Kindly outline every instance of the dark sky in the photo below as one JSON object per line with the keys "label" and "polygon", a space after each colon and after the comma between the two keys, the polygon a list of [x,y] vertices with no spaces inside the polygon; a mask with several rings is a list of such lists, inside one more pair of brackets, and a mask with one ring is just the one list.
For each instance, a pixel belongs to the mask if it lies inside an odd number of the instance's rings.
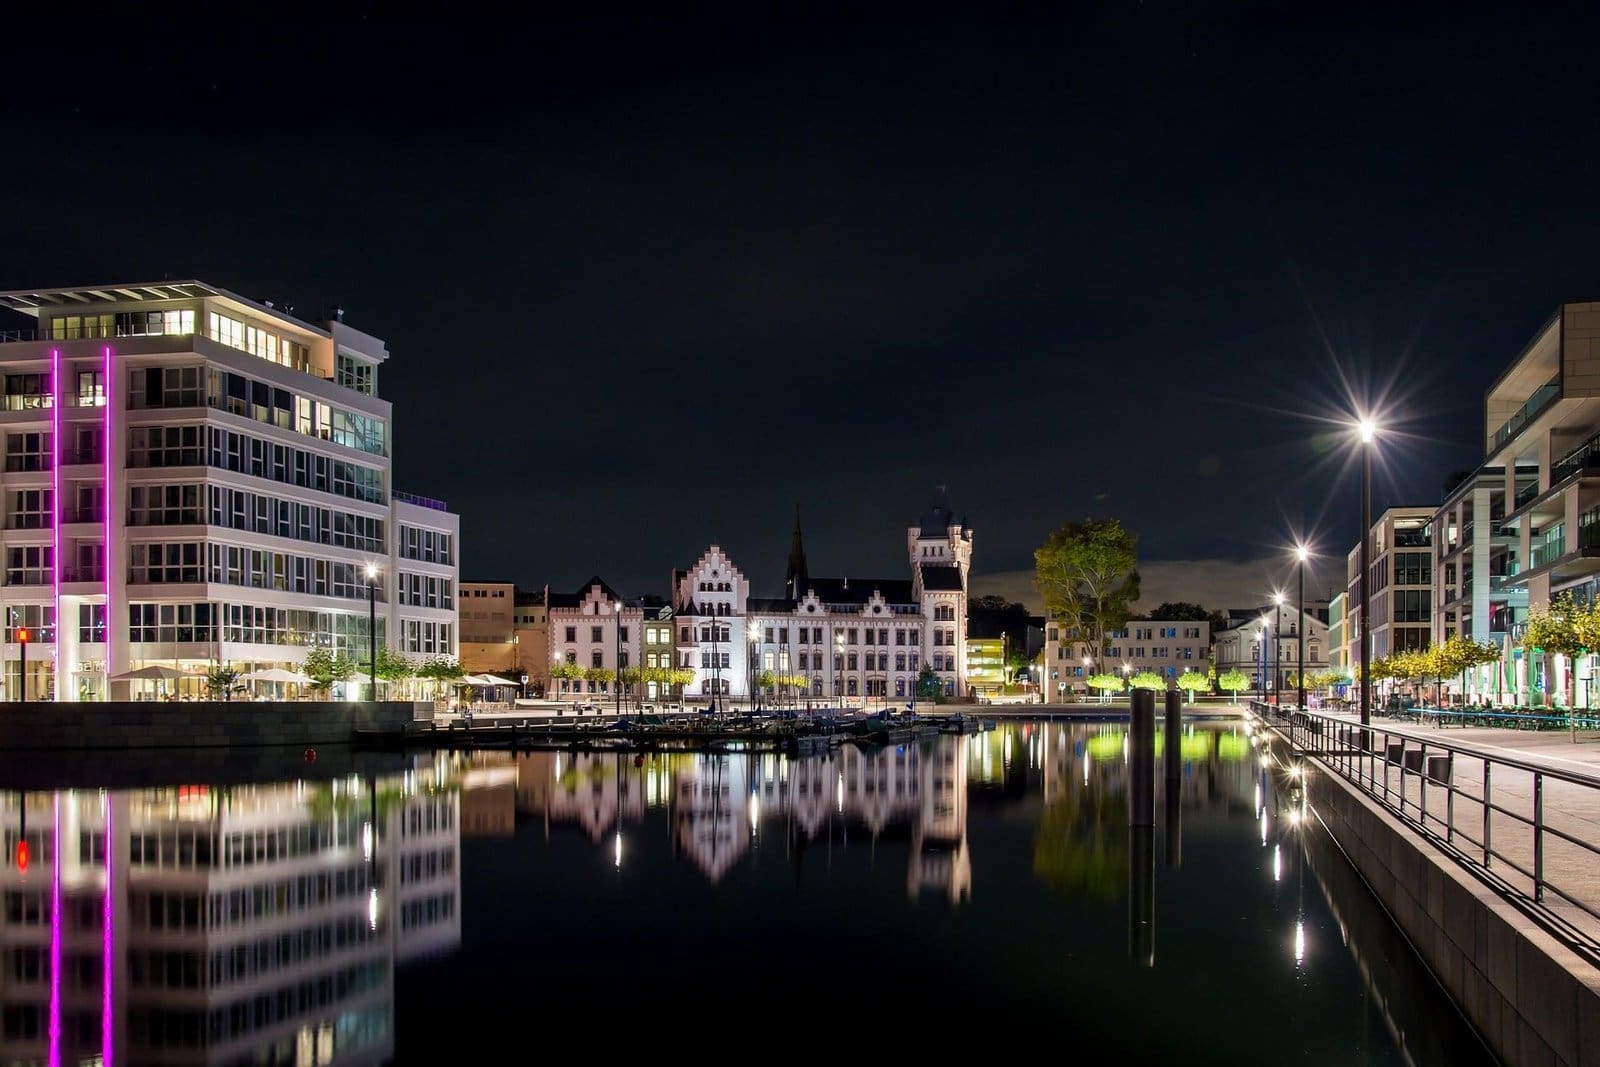
{"label": "dark sky", "polygon": [[12,17],[1,75],[12,121],[0,186],[0,286],[11,288],[195,277],[307,313],[340,303],[349,322],[390,342],[381,391],[396,403],[397,487],[444,498],[463,515],[463,574],[569,588],[596,570],[630,593],[665,592],[666,574],[718,539],[768,592],[780,583],[794,503],[802,505],[813,573],[903,572],[903,530],[939,482],[978,532],[975,572],[1021,571],[1051,527],[1089,514],[1118,516],[1140,535],[1145,558],[1243,560],[1270,554],[1300,527],[1339,557],[1356,538],[1357,480],[1332,460],[1325,418],[1349,409],[1345,380],[1385,396],[1409,435],[1392,439],[1378,501],[1436,502],[1443,474],[1478,457],[1483,389],[1561,301],[1598,296],[1595,19],[1531,6],[1481,15],[1452,8],[1104,3],[1053,22],[1022,15],[946,16],[925,5],[865,19],[751,13],[644,19],[541,16],[536,22],[297,12],[262,22],[218,23],[215,7],[71,27],[42,15]]}

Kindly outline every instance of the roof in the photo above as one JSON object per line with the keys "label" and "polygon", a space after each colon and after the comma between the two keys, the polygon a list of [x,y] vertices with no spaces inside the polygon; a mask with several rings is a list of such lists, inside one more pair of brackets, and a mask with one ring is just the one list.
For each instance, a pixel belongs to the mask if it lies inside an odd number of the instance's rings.
{"label": "roof", "polygon": [[598,586],[606,599],[616,601],[624,599],[597,575],[584,582],[575,593],[550,593],[548,604],[552,607],[576,607],[587,597],[591,589]]}
{"label": "roof", "polygon": [[930,591],[961,591],[963,587],[959,568],[954,566],[945,566],[923,565],[921,569],[922,584],[924,589]]}
{"label": "roof", "polygon": [[847,578],[811,578],[808,582],[808,590],[815,592],[819,600],[826,604],[865,604],[877,591],[887,603],[911,604],[916,602],[910,581],[905,579]]}
{"label": "roof", "polygon": [[329,329],[308,322],[284,310],[199,281],[192,280],[135,283],[54,289],[0,291],[0,305],[36,317],[45,309],[83,307],[101,304],[125,304],[129,302],[182,300],[211,296],[223,297],[255,308],[265,314],[291,321],[314,333],[331,336]]}
{"label": "roof", "polygon": [[747,612],[751,614],[760,613],[787,613],[793,611],[795,603],[792,599],[784,598],[758,598],[752,597],[747,599]]}

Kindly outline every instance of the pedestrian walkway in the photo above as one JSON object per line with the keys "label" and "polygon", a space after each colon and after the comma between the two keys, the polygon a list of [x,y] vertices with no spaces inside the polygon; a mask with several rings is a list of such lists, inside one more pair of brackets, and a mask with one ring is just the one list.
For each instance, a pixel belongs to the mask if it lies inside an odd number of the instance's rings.
{"label": "pedestrian walkway", "polygon": [[1321,735],[1296,729],[1295,740],[1310,754],[1319,755],[1345,777],[1362,783],[1378,801],[1484,869],[1512,892],[1525,897],[1600,947],[1600,731],[1537,731],[1476,727],[1436,728],[1376,718],[1368,725],[1374,736],[1369,754],[1358,749],[1358,715],[1326,715]]}

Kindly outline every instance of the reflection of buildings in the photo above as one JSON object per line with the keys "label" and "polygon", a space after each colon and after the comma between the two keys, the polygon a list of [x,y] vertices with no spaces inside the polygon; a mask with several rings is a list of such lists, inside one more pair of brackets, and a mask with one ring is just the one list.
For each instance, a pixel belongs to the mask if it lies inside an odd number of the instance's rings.
{"label": "reflection of buildings", "polygon": [[216,790],[200,786],[116,793],[66,792],[26,796],[27,870],[19,870],[15,852],[24,821],[23,799],[12,793],[0,806],[8,862],[0,876],[0,1063],[378,1063],[393,1055],[393,972],[396,961],[456,944],[460,938],[457,802],[452,792],[417,793],[410,775],[372,785],[353,778],[315,785],[299,782]]}
{"label": "reflection of buildings", "polygon": [[641,760],[630,754],[534,753],[515,756],[517,808],[544,817],[547,826],[563,823],[579,826],[596,843],[616,829],[619,811],[626,822],[642,822],[648,808],[667,808],[674,850],[690,857],[709,879],[716,882],[747,853],[756,837],[781,820],[790,839],[808,841],[836,830],[862,829],[872,836],[903,827],[910,832],[913,849],[907,885],[914,896],[938,888],[955,903],[970,896],[971,870],[966,841],[966,760],[962,739],[943,735],[930,744],[864,749],[848,744],[826,755],[794,760],[775,754],[656,754]]}

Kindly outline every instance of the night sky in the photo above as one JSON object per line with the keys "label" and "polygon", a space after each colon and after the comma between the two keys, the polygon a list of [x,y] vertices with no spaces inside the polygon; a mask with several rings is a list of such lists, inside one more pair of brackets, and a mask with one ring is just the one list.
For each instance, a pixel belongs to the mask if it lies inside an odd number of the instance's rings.
{"label": "night sky", "polygon": [[1057,21],[947,17],[920,5],[872,19],[774,15],[765,6],[689,19],[427,20],[286,10],[268,21],[220,23],[214,7],[69,25],[56,16],[11,13],[1,73],[12,123],[0,185],[0,288],[199,278],[318,320],[331,304],[391,346],[380,389],[396,406],[397,488],[447,499],[463,520],[463,574],[568,589],[596,571],[628,593],[667,593],[667,573],[718,540],[767,594],[780,587],[795,503],[802,509],[812,574],[904,574],[904,530],[940,482],[977,531],[975,588],[1021,592],[1033,549],[1055,525],[1094,513],[1131,526],[1161,590],[1254,601],[1288,573],[1278,549],[1301,529],[1339,562],[1356,537],[1357,481],[1329,424],[1359,398],[1381,399],[1405,435],[1391,437],[1376,502],[1436,503],[1444,475],[1479,457],[1484,389],[1562,300],[1598,298],[1595,18],[1534,9],[1383,8],[1106,3]]}

